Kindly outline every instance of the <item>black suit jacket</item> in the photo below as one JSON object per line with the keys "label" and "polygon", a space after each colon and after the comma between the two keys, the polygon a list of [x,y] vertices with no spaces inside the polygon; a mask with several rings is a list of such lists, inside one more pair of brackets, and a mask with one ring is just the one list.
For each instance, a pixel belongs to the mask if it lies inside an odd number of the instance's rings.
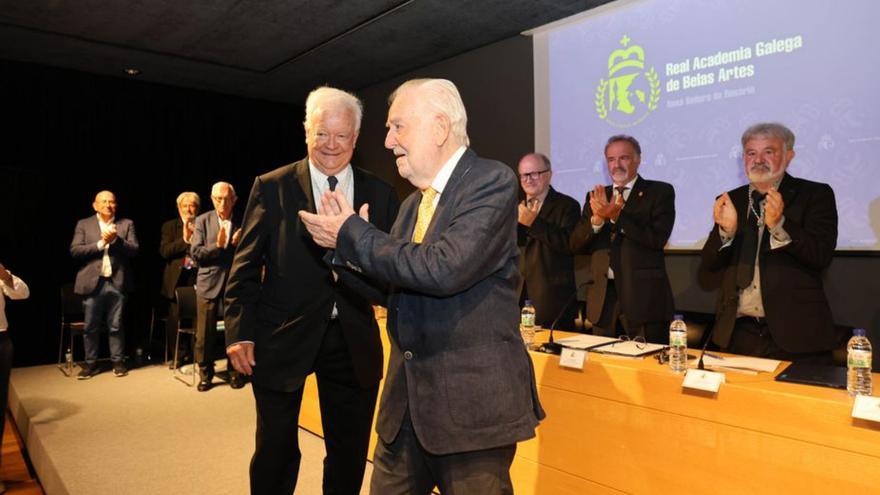
{"label": "black suit jacket", "polygon": [[[78,221],[70,247],[70,252],[73,258],[80,261],[82,265],[76,276],[74,289],[75,293],[88,296],[96,289],[100,277],[103,260],[103,249],[98,249],[97,243],[101,238],[100,226],[96,214]],[[108,252],[110,259],[112,270],[111,280],[116,288],[124,292],[129,292],[134,289],[133,273],[129,259],[137,254],[139,247],[133,222],[128,219],[120,218],[115,220],[117,231],[117,238],[110,246]]]}
{"label": "black suit jacket", "polygon": [[[179,283],[181,274],[184,270],[183,265],[184,260],[189,250],[189,244],[183,240],[183,222],[179,217],[162,223],[161,232],[161,239],[159,249],[160,256],[165,260],[165,264],[160,292],[165,298],[173,300],[175,296],[175,290]],[[189,271],[195,271],[194,267]]]}
{"label": "black suit jacket", "polygon": [[406,199],[389,236],[354,216],[345,221],[339,233],[336,252],[337,262],[390,284],[388,324],[391,352],[375,429],[387,444],[395,439],[408,409],[420,444],[432,454],[458,453],[508,445],[533,437],[539,419],[545,417],[537,396],[533,367],[519,332],[517,248],[515,242],[518,183],[510,168],[501,163],[482,159],[468,149],[455,167],[441,196],[421,245],[411,242],[421,196],[417,190]]}
{"label": "black suit jacket", "polygon": [[[374,386],[382,378],[382,346],[370,301],[343,284],[335,282],[330,268],[323,259],[327,251],[315,244],[298,215],[299,210],[315,211],[308,163],[307,159],[285,166],[256,178],[245,211],[241,235],[227,283],[225,319],[227,345],[246,339],[255,343],[254,383],[271,389],[293,391],[300,387],[311,370],[335,302],[345,338],[359,382],[365,387]],[[399,209],[399,202],[392,187],[364,170],[353,168],[354,206],[357,211],[363,203],[369,203],[370,222],[387,232]]]}
{"label": "black suit jacket", "polygon": [[548,328],[565,308],[565,313],[559,320],[558,327],[564,330],[573,330],[578,307],[571,301],[575,296],[574,260],[569,244],[571,232],[578,220],[580,208],[576,200],[566,195],[559,193],[550,187],[539,213],[531,226],[517,225],[518,242],[521,252],[519,263],[519,269],[523,277],[521,285],[527,287],[528,298],[532,300],[535,306],[537,323]]}
{"label": "black suit jacket", "polygon": [[[760,248],[759,261],[762,299],[768,326],[774,341],[784,350],[790,352],[816,352],[831,349],[836,345],[831,311],[822,285],[822,271],[830,265],[836,244],[838,218],[833,190],[829,185],[796,178],[786,174],[778,187],[784,202],[784,229],[793,240],[788,245],[774,250],[770,249],[770,233],[765,231]],[[736,281],[737,266],[740,255],[748,201],[748,186],[744,185],[729,192],[739,220],[736,234],[731,245],[722,249],[718,225],[714,226],[702,251],[701,270],[723,273],[717,308],[713,341],[723,349],[729,344],[738,308],[739,292]]]}
{"label": "black suit jacket", "polygon": [[[587,318],[592,322],[598,322],[604,304],[607,285],[607,273],[613,257],[617,266],[612,266],[621,311],[632,322],[641,323],[671,320],[675,308],[664,259],[664,248],[672,231],[675,218],[675,192],[673,186],[667,183],[643,179],[639,175],[616,223],[606,222],[598,233],[594,233],[590,219],[592,212],[587,195],[582,216],[574,230],[571,240],[572,251],[579,254],[591,254],[592,283],[588,286],[587,303]],[[606,186],[606,196],[611,199],[613,191],[612,186]]]}

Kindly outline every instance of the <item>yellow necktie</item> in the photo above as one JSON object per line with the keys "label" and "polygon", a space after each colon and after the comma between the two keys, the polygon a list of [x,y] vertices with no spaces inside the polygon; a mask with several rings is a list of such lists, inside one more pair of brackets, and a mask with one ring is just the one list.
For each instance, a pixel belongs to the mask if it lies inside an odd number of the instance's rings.
{"label": "yellow necktie", "polygon": [[422,198],[419,207],[417,220],[413,235],[413,242],[417,243],[421,243],[424,237],[429,225],[435,209],[434,200],[437,194],[437,191],[430,187],[422,192]]}

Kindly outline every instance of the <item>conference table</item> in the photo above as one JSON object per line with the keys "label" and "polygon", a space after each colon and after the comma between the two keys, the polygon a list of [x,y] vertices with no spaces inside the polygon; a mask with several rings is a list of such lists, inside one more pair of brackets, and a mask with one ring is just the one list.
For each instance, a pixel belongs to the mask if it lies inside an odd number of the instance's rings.
{"label": "conference table", "polygon": [[[540,399],[547,413],[534,438],[519,444],[511,472],[516,494],[564,494],[671,493],[752,494],[775,493],[880,493],[880,423],[851,418],[853,399],[843,390],[779,382],[773,379],[786,365],[782,364],[775,373],[748,374],[726,371],[726,381],[715,394],[682,388],[683,377],[651,357],[636,359],[589,353],[582,370],[560,367],[558,356],[529,351],[535,370]],[[300,426],[321,436],[320,414],[314,376],[307,380],[299,422]],[[379,319],[387,364],[388,344],[383,319]],[[880,386],[880,374],[874,374],[875,388]],[[372,433],[370,454],[377,439]],[[547,339],[544,331],[535,340]]]}

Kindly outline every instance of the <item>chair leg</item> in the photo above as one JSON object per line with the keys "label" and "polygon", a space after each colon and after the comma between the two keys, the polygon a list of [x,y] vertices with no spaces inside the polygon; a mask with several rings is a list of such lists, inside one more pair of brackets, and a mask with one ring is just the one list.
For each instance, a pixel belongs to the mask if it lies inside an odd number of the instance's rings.
{"label": "chair leg", "polygon": [[59,341],[58,368],[64,375],[68,377],[72,375],[72,367],[69,367],[64,357],[63,346],[64,342],[65,326],[64,322],[62,321],[60,330]]}
{"label": "chair leg", "polygon": [[193,377],[188,383],[185,379],[181,378],[182,372],[179,372],[179,368],[177,367],[179,352],[180,331],[178,330],[175,340],[175,344],[174,361],[172,364],[172,369],[173,377],[183,383],[189,387],[195,386],[195,376],[197,372],[197,367],[196,363],[193,363],[192,368],[192,373]]}

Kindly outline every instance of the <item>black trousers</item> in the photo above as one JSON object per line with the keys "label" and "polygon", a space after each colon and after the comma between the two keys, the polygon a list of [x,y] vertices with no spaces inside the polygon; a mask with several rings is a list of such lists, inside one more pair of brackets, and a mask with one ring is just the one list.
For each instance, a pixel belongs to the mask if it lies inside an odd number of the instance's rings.
{"label": "black trousers", "polygon": [[516,450],[516,444],[483,450],[442,455],[431,454],[422,447],[414,431],[408,411],[393,443],[387,444],[380,438],[375,448],[373,460],[374,465],[370,488],[370,495],[429,495],[436,485],[442,495],[513,495],[513,489],[509,472]]}
{"label": "black trousers", "polygon": [[820,365],[834,365],[832,351],[824,351],[808,353],[791,353],[780,348],[773,339],[765,318],[747,317],[741,317],[736,319],[733,332],[727,348],[722,351],[736,354],[796,362],[802,362]]}
{"label": "black trousers", "polygon": [[[323,494],[358,494],[362,484],[379,383],[365,389],[358,383],[340,325],[333,319],[328,325],[313,368],[317,381],[324,438],[327,453],[324,461]],[[296,487],[301,455],[298,445],[298,420],[303,392],[302,386],[293,393],[263,388],[254,382],[253,387],[257,412],[256,447],[250,466],[251,492],[256,495],[290,495]]]}
{"label": "black trousers", "polygon": [[[647,342],[661,344],[668,344],[668,332],[669,322],[664,321],[642,322],[632,320],[622,313],[617,295],[616,286],[613,279],[609,279],[607,283],[606,292],[600,317],[598,322],[594,322],[594,334],[612,337],[616,337],[627,334],[630,338],[641,337],[645,338]],[[652,297],[649,293],[644,297]]]}
{"label": "black trousers", "polygon": [[7,330],[0,332],[0,405],[2,413],[2,417],[0,417],[0,438],[1,440],[5,427],[5,416],[8,404],[8,399],[9,383],[13,359],[13,346],[12,341],[8,335]]}

